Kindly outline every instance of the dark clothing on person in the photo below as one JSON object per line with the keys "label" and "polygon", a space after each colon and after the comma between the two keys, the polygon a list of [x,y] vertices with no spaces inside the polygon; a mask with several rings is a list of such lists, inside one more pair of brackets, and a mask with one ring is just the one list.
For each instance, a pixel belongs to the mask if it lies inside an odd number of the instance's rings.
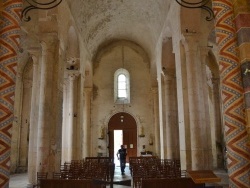
{"label": "dark clothing on person", "polygon": [[117,155],[118,156],[119,154],[120,165],[122,174],[124,174],[126,165],[126,158],[127,152],[125,148],[122,148],[118,150]]}
{"label": "dark clothing on person", "polygon": [[125,148],[120,149],[118,150],[119,158],[125,160],[123,159],[127,159],[126,158],[127,153]]}

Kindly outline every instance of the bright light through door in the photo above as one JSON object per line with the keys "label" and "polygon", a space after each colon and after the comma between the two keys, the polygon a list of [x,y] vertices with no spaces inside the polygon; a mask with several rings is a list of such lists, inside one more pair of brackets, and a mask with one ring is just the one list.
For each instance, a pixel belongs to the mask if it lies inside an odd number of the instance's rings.
{"label": "bright light through door", "polygon": [[119,150],[121,146],[123,143],[123,131],[121,130],[114,130],[114,164],[115,162],[116,166],[119,166],[120,165],[119,160],[118,160],[116,155],[118,150]]}

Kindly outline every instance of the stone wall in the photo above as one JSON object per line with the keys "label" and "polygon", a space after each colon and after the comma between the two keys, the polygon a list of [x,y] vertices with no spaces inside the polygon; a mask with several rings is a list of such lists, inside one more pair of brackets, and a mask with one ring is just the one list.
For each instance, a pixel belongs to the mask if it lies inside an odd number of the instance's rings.
{"label": "stone wall", "polygon": [[[98,140],[98,133],[101,126],[105,127],[105,133],[108,129],[107,125],[109,120],[112,115],[118,112],[126,112],[132,115],[135,119],[137,123],[137,134],[140,127],[143,126],[145,131],[145,138],[138,138],[138,156],[142,145],[146,145],[147,150],[154,151],[154,147],[148,144],[148,141],[150,134],[154,134],[153,102],[149,66],[149,62],[145,60],[146,55],[139,52],[142,51],[137,45],[122,41],[110,48],[99,58],[98,62],[94,62],[94,72],[93,81],[94,85],[93,92],[93,99],[91,112],[92,138],[92,155],[95,156],[99,152],[103,153],[103,155],[107,155],[107,139],[105,134],[105,140]],[[130,74],[130,104],[114,104],[114,72],[120,68],[125,68]],[[97,147],[99,145],[103,148],[100,152]]]}

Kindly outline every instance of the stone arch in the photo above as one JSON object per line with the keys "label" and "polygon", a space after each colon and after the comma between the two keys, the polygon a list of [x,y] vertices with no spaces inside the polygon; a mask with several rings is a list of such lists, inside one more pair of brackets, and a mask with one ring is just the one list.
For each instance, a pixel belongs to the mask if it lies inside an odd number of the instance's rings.
{"label": "stone arch", "polygon": [[136,123],[137,127],[140,127],[141,126],[139,118],[133,114],[127,111],[117,110],[113,111],[105,120],[105,124],[108,125],[109,122],[112,117],[116,114],[124,112],[124,113],[128,114],[132,117],[133,117]]}
{"label": "stone arch", "polygon": [[108,144],[109,152],[109,156],[113,156],[111,155],[114,154],[114,130],[122,130],[123,134],[123,145],[126,145],[128,156],[126,157],[133,157],[137,156],[137,137],[138,139],[137,132],[137,127],[138,129],[137,123],[134,117],[130,114],[126,112],[119,112],[114,114],[109,118],[108,125],[109,145]]}
{"label": "stone arch", "polygon": [[109,41],[105,42],[99,46],[99,47],[96,54],[93,56],[92,61],[94,64],[94,70],[97,66],[98,67],[100,60],[103,56],[114,48],[118,46],[126,46],[130,48],[140,55],[143,59],[144,63],[148,64],[148,66],[150,66],[149,62],[150,62],[148,55],[144,49],[140,46],[134,42],[127,40],[116,40],[114,41]]}

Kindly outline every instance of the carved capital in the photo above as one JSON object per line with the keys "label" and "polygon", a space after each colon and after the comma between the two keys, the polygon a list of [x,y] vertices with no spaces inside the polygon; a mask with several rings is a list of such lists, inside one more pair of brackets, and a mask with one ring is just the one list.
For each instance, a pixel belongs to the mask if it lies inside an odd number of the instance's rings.
{"label": "carved capital", "polygon": [[79,68],[80,63],[80,59],[76,57],[69,57],[66,59],[67,63],[67,70],[78,70]]}
{"label": "carved capital", "polygon": [[67,72],[69,80],[73,81],[74,80],[80,75],[79,71],[75,70],[71,70],[67,71]]}
{"label": "carved capital", "polygon": [[67,63],[70,65],[74,65],[78,64],[80,59],[76,57],[68,57],[67,59]]}

